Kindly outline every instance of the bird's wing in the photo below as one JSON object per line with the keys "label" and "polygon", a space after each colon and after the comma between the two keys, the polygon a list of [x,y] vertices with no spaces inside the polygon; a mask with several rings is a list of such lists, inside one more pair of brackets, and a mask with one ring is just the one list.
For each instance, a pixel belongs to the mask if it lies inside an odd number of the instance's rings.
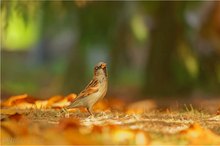
{"label": "bird's wing", "polygon": [[98,91],[99,89],[98,90],[98,85],[99,83],[97,79],[93,79],[86,87],[82,92],[80,92],[77,98],[77,99],[85,97],[90,95],[91,94],[92,94]]}

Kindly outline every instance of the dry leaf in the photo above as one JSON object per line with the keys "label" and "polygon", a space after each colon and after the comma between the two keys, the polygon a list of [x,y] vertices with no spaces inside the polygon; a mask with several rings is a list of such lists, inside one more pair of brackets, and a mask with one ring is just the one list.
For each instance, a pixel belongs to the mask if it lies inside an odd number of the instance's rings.
{"label": "dry leaf", "polygon": [[71,94],[69,95],[64,98],[63,98],[60,100],[56,102],[51,105],[53,107],[65,107],[69,105],[70,105],[71,101],[72,101],[76,98],[76,94]]}
{"label": "dry leaf", "polygon": [[52,105],[53,104],[63,99],[63,97],[58,95],[56,96],[54,96],[48,99],[47,107],[51,107]]}
{"label": "dry leaf", "polygon": [[71,128],[69,129],[73,128],[71,129],[76,129],[80,127],[80,123],[79,119],[73,118],[63,118],[65,119],[61,119],[59,123],[59,125],[58,125],[60,130],[65,130]]}
{"label": "dry leaf", "polygon": [[39,109],[44,109],[48,107],[47,104],[48,106],[48,100],[37,100],[35,103],[36,108]]}
{"label": "dry leaf", "polygon": [[94,105],[93,110],[96,111],[103,111],[109,109],[109,107],[107,101],[103,100]]}
{"label": "dry leaf", "polygon": [[13,106],[16,101],[22,99],[26,98],[29,96],[26,94],[21,94],[23,95],[12,96],[8,98],[9,99],[1,103],[1,106],[10,107],[8,106]]}
{"label": "dry leaf", "polygon": [[156,109],[157,105],[156,105],[155,101],[151,100],[143,100],[145,101],[141,101],[133,103],[127,107],[127,109],[126,113],[130,114],[139,113],[139,114],[143,113],[147,111],[152,111],[150,110]]}
{"label": "dry leaf", "polygon": [[215,134],[211,131],[202,127],[198,124],[196,123],[194,124],[193,124],[187,129],[180,132],[181,134],[186,136],[192,145],[193,144],[220,144],[220,136],[219,136]]}

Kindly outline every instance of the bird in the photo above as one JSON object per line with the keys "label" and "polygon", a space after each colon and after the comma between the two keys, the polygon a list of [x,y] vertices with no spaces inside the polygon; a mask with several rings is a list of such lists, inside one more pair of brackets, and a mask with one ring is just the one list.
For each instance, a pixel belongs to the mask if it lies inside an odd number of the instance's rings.
{"label": "bird", "polygon": [[93,116],[92,109],[93,107],[95,103],[96,103],[102,99],[103,99],[107,92],[108,82],[107,68],[107,64],[103,62],[99,62],[99,63],[95,65],[94,69],[94,73],[93,78],[90,82],[85,88],[84,90],[83,90],[79,93],[74,101],[70,103],[70,105],[66,107],[66,109],[82,107],[85,107],[91,116],[92,114]]}

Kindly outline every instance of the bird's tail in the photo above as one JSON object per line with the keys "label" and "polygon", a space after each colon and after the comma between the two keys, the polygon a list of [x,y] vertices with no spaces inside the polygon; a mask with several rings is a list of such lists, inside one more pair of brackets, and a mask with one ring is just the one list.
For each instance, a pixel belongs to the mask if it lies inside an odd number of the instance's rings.
{"label": "bird's tail", "polygon": [[81,106],[81,104],[78,100],[74,100],[76,101],[73,101],[70,105],[66,107],[67,109],[72,108],[76,108]]}

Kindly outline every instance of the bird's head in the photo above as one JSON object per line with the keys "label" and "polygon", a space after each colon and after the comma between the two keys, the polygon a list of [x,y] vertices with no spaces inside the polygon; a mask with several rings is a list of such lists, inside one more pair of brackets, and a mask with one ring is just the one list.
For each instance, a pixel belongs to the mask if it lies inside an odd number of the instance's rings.
{"label": "bird's head", "polygon": [[99,62],[94,68],[94,72],[95,76],[103,76],[103,74],[106,78],[107,76],[107,69],[106,71],[107,66],[106,63],[102,62]]}

